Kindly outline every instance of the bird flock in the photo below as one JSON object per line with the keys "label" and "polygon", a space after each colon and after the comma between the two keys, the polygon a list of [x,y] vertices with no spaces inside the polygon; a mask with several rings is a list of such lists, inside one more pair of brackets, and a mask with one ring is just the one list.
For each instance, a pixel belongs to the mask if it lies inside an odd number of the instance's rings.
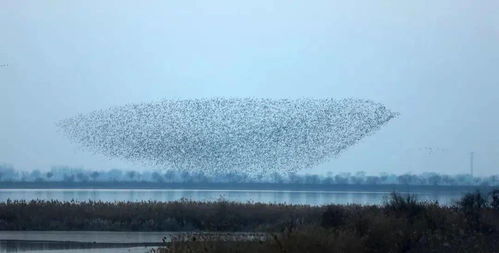
{"label": "bird flock", "polygon": [[166,100],[160,102],[150,103],[131,104],[94,111],[87,114],[81,114],[61,121],[57,124],[71,140],[92,151],[118,158],[149,163],[169,169],[210,172],[214,173],[235,171],[248,173],[275,172],[292,172],[313,167],[335,156],[361,139],[379,128],[397,115],[382,105],[368,100],[356,99],[276,99],[254,98],[208,98],[206,99]]}

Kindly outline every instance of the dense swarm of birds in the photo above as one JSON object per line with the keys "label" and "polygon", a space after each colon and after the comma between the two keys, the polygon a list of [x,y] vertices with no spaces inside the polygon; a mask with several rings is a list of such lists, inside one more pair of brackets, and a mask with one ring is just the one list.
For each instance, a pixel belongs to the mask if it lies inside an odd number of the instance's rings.
{"label": "dense swarm of birds", "polygon": [[335,156],[384,124],[397,115],[382,105],[368,100],[354,99],[276,99],[242,98],[213,98],[209,99],[169,100],[153,103],[131,104],[78,115],[59,122],[59,126],[70,139],[95,152],[103,153],[108,156],[152,163],[166,168],[192,171],[197,170],[212,172],[245,171],[250,173],[266,171],[273,172],[294,172],[301,169],[310,168]]}

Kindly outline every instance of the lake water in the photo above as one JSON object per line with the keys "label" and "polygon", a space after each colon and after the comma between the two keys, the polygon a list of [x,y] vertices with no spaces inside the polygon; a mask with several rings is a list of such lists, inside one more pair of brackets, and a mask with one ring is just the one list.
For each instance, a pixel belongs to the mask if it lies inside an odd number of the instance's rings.
{"label": "lake water", "polygon": [[0,231],[0,252],[31,252],[56,253],[69,252],[73,253],[88,252],[100,252],[107,253],[128,252],[141,253],[148,252],[162,242],[162,238],[168,233],[160,232],[114,232],[92,231]]}
{"label": "lake water", "polygon": [[[122,252],[145,253],[157,248],[164,244],[163,241],[169,241],[172,236],[178,236],[187,233],[175,232],[120,232],[98,231],[0,231],[0,253],[7,252],[22,252],[31,253],[35,252],[44,253],[57,253],[68,252],[72,253],[89,252],[117,253]],[[206,237],[213,236],[217,237],[222,236],[230,240],[252,240],[264,238],[265,234],[238,232],[236,233],[197,233],[202,234]],[[189,232],[187,235],[193,235]]]}
{"label": "lake water", "polygon": [[[90,200],[99,201],[173,201],[185,198],[186,199],[198,201],[216,201],[220,199],[224,199],[229,201],[248,202],[279,203],[315,205],[336,204],[382,204],[390,192],[380,191],[296,191],[274,190],[215,190],[171,189],[0,189],[0,202],[10,200],[35,200],[86,201]],[[454,191],[423,191],[410,193],[417,195],[419,200],[437,201],[441,204],[445,205],[450,204],[464,194],[464,192]]]}
{"label": "lake water", "polygon": [[[211,190],[179,189],[0,189],[0,203],[9,200],[37,200],[86,201],[90,200],[99,201],[172,201],[186,199],[201,201],[216,201],[222,199],[230,201],[319,205],[332,204],[382,204],[390,192],[386,191],[296,191],[274,190]],[[68,252],[72,253],[95,252],[110,253],[127,252],[140,253],[149,252],[161,242],[163,237],[173,233],[165,232],[96,232],[72,231],[68,232],[46,231],[0,231],[0,252],[20,252],[57,253]],[[437,201],[441,204],[446,205],[451,204],[465,193],[465,191],[416,191],[411,193],[417,195],[419,200]]]}

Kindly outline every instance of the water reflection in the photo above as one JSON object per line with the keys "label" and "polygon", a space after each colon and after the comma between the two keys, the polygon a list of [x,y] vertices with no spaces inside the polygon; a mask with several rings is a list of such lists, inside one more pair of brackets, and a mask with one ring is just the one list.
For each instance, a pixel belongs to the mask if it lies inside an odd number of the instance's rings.
{"label": "water reflection", "polygon": [[[109,253],[124,252],[150,252],[164,244],[163,240],[167,241],[171,240],[172,236],[177,236],[183,232],[121,232],[99,231],[0,231],[0,253],[7,252],[38,252],[42,253],[57,252],[68,252],[72,253],[87,252],[105,252]],[[203,236],[213,236],[219,238],[222,236],[231,240],[235,240],[243,238],[250,240],[260,238],[266,235],[255,233],[238,232],[236,233],[216,233],[204,232]]]}
{"label": "water reflection", "polygon": [[143,253],[148,252],[156,246],[151,245],[149,246],[126,244],[113,244],[91,243],[74,243],[66,242],[22,241],[0,241],[0,252],[31,252],[29,253],[38,252],[44,253],[57,252],[69,252],[73,253],[84,252],[105,252],[109,253],[126,252],[139,252]]}
{"label": "water reflection", "polygon": [[161,246],[162,238],[173,233],[163,232],[118,232],[96,231],[0,231],[0,252],[41,252],[45,253],[54,252],[69,252],[73,253],[82,252],[107,252],[111,253],[120,252],[146,252],[155,247]]}
{"label": "water reflection", "polygon": [[[291,191],[269,190],[202,190],[180,189],[0,189],[0,201],[15,200],[37,200],[86,201],[90,200],[99,201],[172,201],[184,198],[196,201],[215,201],[221,199],[232,201],[245,202],[282,203],[295,204],[322,205],[333,203],[338,204],[382,204],[390,192],[369,192],[347,191]],[[454,200],[459,198],[464,193],[458,192],[414,192],[420,200],[437,201],[441,204],[451,204]]]}

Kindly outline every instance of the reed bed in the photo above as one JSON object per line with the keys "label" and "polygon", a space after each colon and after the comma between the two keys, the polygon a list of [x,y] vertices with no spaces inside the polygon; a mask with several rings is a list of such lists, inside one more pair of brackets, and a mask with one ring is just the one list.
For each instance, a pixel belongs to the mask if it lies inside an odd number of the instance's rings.
{"label": "reed bed", "polygon": [[263,253],[334,252],[374,252],[499,252],[499,189],[487,194],[476,192],[468,194],[451,206],[442,206],[437,203],[419,201],[413,196],[393,193],[383,205],[362,206],[358,205],[337,205],[317,206],[229,202],[221,200],[214,202],[198,202],[186,200],[171,202],[109,202],[9,201],[0,203],[0,230],[100,230],[123,231],[185,231],[165,241],[163,246],[153,250],[160,253],[217,252]]}

